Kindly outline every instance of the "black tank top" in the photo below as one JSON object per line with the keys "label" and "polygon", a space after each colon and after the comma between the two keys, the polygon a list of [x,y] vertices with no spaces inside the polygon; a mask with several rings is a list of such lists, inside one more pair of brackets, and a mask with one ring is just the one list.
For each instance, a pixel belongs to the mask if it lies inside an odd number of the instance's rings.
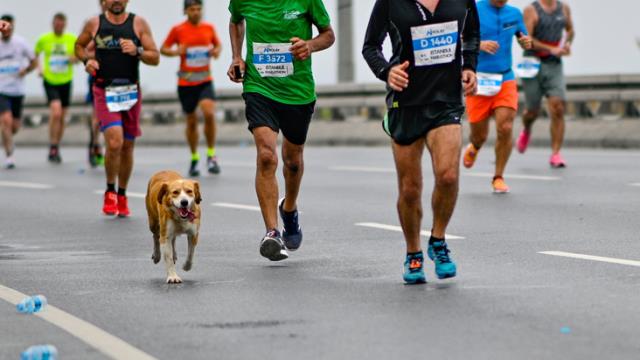
{"label": "black tank top", "polygon": [[134,30],[134,22],[135,14],[130,13],[127,19],[123,24],[119,25],[109,22],[104,14],[100,15],[99,20],[99,27],[94,39],[96,46],[96,58],[101,68],[96,73],[96,85],[108,86],[113,83],[124,84],[130,84],[137,83],[139,79],[139,57],[123,53],[120,44],[120,39],[131,39],[138,48],[141,43]]}

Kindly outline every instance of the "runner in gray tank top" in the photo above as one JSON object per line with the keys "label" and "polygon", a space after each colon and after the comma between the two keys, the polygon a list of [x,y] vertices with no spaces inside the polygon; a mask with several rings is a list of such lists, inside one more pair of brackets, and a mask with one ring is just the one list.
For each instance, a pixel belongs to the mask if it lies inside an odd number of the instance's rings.
{"label": "runner in gray tank top", "polygon": [[571,54],[571,46],[575,34],[569,6],[558,0],[538,0],[525,8],[524,13],[525,24],[533,39],[533,49],[525,52],[525,57],[535,70],[519,74],[522,79],[526,102],[526,109],[523,115],[523,123],[524,127],[517,141],[517,148],[520,153],[525,153],[530,139],[532,126],[539,115],[542,97],[548,97],[548,112],[551,118],[551,150],[550,165],[555,168],[565,167],[565,162],[560,153],[564,137],[565,126],[564,119],[566,86],[564,76],[562,58]]}

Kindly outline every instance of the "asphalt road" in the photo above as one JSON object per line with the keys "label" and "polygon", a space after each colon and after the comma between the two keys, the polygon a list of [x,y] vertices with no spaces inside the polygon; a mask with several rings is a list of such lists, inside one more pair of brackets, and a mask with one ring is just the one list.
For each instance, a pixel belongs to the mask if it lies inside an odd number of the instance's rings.
{"label": "asphalt road", "polygon": [[[401,275],[404,247],[401,233],[388,229],[399,224],[395,210],[396,180],[389,148],[307,148],[306,171],[299,205],[305,238],[302,248],[283,263],[270,263],[258,255],[258,243],[264,231],[253,187],[254,151],[251,147],[219,148],[223,174],[202,177],[203,215],[200,243],[192,272],[177,271],[186,283],[167,286],[163,266],[151,262],[152,241],[142,199],[133,196],[144,193],[149,176],[160,169],[186,170],[187,150],[180,148],[139,148],[136,153],[137,166],[129,189],[133,217],[126,219],[107,218],[100,214],[103,171],[86,169],[85,149],[61,149],[65,162],[58,167],[45,163],[45,149],[17,149],[18,168],[13,171],[0,170],[0,285],[28,294],[45,294],[52,306],[85,321],[157,359],[399,359],[404,358],[455,359],[634,359],[640,355],[640,234],[640,151],[566,150],[567,169],[550,170],[547,149],[533,149],[525,155],[514,154],[506,178],[513,193],[495,196],[489,191],[493,155],[485,148],[474,169],[463,171],[458,206],[448,231],[450,247],[460,273],[454,280],[438,281],[430,262],[427,269],[428,285],[403,286]],[[75,338],[44,318],[17,314],[13,305],[0,299],[0,359],[14,359],[30,344],[52,343],[59,349],[61,359],[101,359],[107,356],[87,339],[99,339],[87,330]],[[186,238],[178,239],[179,265],[186,256]],[[425,190],[434,184],[425,158]],[[430,211],[425,211],[424,229],[430,229]],[[427,210],[430,191],[423,198]]]}

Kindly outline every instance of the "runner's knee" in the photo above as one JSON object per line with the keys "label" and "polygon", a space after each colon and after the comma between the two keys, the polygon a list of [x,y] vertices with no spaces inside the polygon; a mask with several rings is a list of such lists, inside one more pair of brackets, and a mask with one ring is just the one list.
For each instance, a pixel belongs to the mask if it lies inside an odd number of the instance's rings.
{"label": "runner's knee", "polygon": [[267,147],[261,147],[258,152],[257,166],[260,171],[275,171],[278,164],[278,160],[276,152],[274,150]]}
{"label": "runner's knee", "polygon": [[560,99],[550,99],[548,105],[549,103],[549,110],[552,116],[552,117],[561,116],[564,114],[564,102]]}
{"label": "runner's knee", "polygon": [[511,137],[512,132],[513,128],[513,123],[510,121],[506,121],[501,123],[497,126],[497,135],[499,138],[506,137]]}
{"label": "runner's knee", "polygon": [[435,177],[436,187],[450,187],[458,185],[458,171],[454,168],[450,168],[437,172]]}

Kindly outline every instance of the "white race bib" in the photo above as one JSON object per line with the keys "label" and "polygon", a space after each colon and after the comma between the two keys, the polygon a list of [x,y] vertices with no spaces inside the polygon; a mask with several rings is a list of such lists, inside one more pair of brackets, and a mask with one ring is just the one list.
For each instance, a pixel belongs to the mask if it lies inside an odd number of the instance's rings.
{"label": "white race bib", "polygon": [[111,112],[129,111],[138,101],[138,87],[135,83],[134,85],[112,86],[106,87],[106,101],[108,109]]}
{"label": "white race bib", "polygon": [[20,72],[20,64],[18,61],[11,59],[6,59],[4,60],[0,60],[0,76],[4,77],[15,76]]}
{"label": "white race bib", "polygon": [[521,62],[519,62],[516,66],[515,72],[518,77],[527,79],[536,77],[539,72],[540,68],[540,60],[535,57],[524,57]]}
{"label": "white race bib", "polygon": [[483,73],[479,72],[476,74],[477,78],[477,94],[483,96],[494,96],[498,94],[501,90],[503,81],[503,74],[499,74]]}
{"label": "white race bib", "polygon": [[69,69],[70,62],[69,57],[62,55],[51,55],[49,59],[49,69],[51,73],[58,74],[67,73]]}
{"label": "white race bib", "polygon": [[455,58],[458,35],[458,21],[452,21],[450,22],[412,27],[411,30],[415,60],[415,66],[427,66],[452,62]]}
{"label": "white race bib", "polygon": [[189,67],[196,68],[208,66],[210,62],[209,47],[201,46],[199,47],[188,47],[186,54],[186,65]]}
{"label": "white race bib", "polygon": [[253,43],[253,63],[261,77],[286,77],[294,74],[293,54],[288,50],[292,45],[288,43],[277,43],[273,44],[263,43]]}

